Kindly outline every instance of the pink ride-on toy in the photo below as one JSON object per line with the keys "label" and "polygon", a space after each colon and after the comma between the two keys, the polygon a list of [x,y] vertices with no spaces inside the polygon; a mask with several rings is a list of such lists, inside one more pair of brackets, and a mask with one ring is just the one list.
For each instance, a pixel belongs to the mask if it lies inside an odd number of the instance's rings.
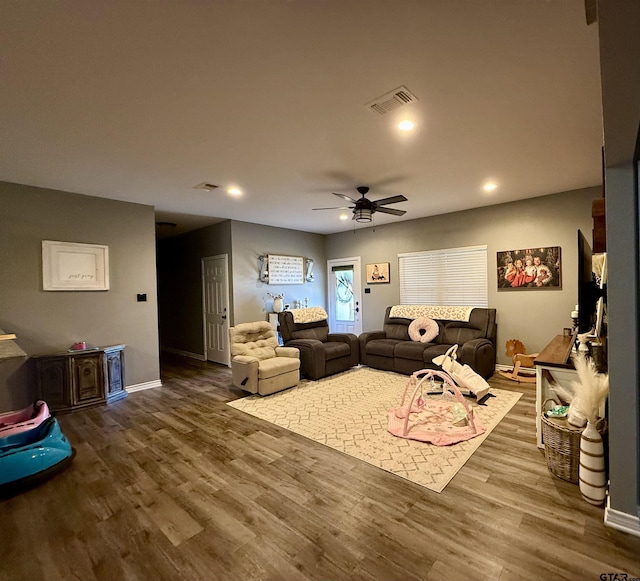
{"label": "pink ride-on toy", "polygon": [[37,427],[50,417],[50,412],[46,402],[42,400],[38,400],[26,408],[0,414],[0,439],[9,437]]}

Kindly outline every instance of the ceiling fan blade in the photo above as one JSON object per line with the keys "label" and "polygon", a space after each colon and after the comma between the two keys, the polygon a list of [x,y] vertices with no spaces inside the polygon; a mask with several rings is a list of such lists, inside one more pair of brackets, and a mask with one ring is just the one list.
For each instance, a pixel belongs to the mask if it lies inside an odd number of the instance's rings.
{"label": "ceiling fan blade", "polygon": [[352,207],[347,207],[341,206],[343,207],[330,207],[316,208],[312,208],[312,210],[330,210],[339,209],[343,210],[352,209]]}
{"label": "ceiling fan blade", "polygon": [[397,195],[390,197],[381,199],[373,202],[376,207],[385,204],[397,203],[407,201],[407,198],[403,195]]}
{"label": "ceiling fan blade", "polygon": [[355,204],[358,202],[354,199],[346,195],[337,193],[333,193],[333,195],[335,195],[345,200]]}
{"label": "ceiling fan blade", "polygon": [[377,207],[375,211],[394,215],[399,216],[403,216],[406,212],[407,211],[394,209],[383,207]]}

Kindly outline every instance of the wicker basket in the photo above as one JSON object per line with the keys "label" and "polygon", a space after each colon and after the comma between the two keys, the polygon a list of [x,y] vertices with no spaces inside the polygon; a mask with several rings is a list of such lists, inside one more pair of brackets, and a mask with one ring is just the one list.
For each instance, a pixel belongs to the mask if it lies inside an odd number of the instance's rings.
{"label": "wicker basket", "polygon": [[[549,469],[554,475],[564,480],[577,484],[579,480],[580,437],[584,428],[571,426],[565,418],[550,418],[544,413],[547,401],[543,407],[541,419],[542,431],[542,438],[544,445],[546,462]],[[604,440],[606,436],[607,426],[605,419],[598,421],[597,428]]]}

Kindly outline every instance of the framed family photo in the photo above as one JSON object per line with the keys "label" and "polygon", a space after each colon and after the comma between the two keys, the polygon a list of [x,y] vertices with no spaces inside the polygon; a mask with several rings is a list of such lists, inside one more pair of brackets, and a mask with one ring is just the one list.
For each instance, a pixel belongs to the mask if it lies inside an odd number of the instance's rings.
{"label": "framed family photo", "polygon": [[367,284],[373,284],[388,283],[390,282],[389,273],[389,269],[390,263],[385,262],[383,263],[374,263],[366,265],[366,274]]}
{"label": "framed family photo", "polygon": [[562,289],[561,254],[561,247],[540,247],[497,252],[497,290],[528,289],[546,289],[553,288]]}

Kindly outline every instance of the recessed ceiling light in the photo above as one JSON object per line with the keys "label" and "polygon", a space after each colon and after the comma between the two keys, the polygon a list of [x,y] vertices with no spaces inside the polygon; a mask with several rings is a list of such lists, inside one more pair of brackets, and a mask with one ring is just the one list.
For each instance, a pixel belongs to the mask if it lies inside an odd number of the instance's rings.
{"label": "recessed ceiling light", "polygon": [[483,189],[486,192],[492,192],[496,190],[497,188],[497,184],[494,182],[488,182],[484,184]]}
{"label": "recessed ceiling light", "polygon": [[400,122],[399,122],[397,126],[399,130],[404,131],[410,131],[414,129],[415,125],[412,121],[408,120],[404,120]]}
{"label": "recessed ceiling light", "polygon": [[340,220],[346,220],[348,219],[348,215],[343,213],[339,216]]}
{"label": "recessed ceiling light", "polygon": [[227,193],[233,196],[238,196],[242,195],[242,190],[236,187],[231,187],[227,189]]}

